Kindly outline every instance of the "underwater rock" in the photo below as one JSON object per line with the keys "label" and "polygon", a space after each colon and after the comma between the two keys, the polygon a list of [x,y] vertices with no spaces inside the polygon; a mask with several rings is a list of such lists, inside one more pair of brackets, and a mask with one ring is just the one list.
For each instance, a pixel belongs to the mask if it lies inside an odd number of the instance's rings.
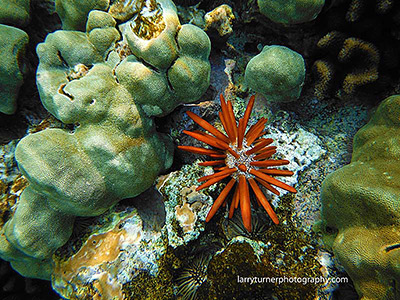
{"label": "underwater rock", "polygon": [[0,24],[0,37],[2,41],[0,48],[0,55],[1,59],[0,68],[0,112],[7,114],[12,114],[15,112],[17,105],[17,98],[19,89],[23,82],[23,75],[25,71],[24,58],[25,50],[29,39],[27,34],[23,31],[14,27]]}
{"label": "underwater rock", "polygon": [[172,162],[172,143],[166,136],[156,132],[152,116],[170,113],[179,103],[195,101],[205,91],[209,82],[210,66],[208,60],[210,45],[207,35],[201,30],[192,25],[180,26],[173,3],[163,0],[158,3],[163,13],[160,18],[167,25],[158,35],[145,40],[136,36],[131,26],[124,27],[122,40],[113,17],[106,12],[94,10],[90,12],[86,26],[86,32],[60,30],[48,35],[44,43],[38,45],[37,50],[40,61],[37,72],[37,83],[42,103],[49,112],[61,121],[75,126],[73,133],[64,129],[50,128],[27,136],[21,140],[16,149],[16,157],[19,168],[30,184],[21,196],[14,216],[4,226],[1,231],[0,257],[12,262],[12,266],[25,276],[49,279],[52,267],[51,255],[70,238],[75,217],[95,216],[104,212],[121,199],[136,196],[151,186],[159,172],[168,168]]}
{"label": "underwater rock", "polygon": [[325,244],[332,249],[335,255],[352,279],[361,299],[395,299],[395,295],[399,294],[398,281],[400,277],[398,263],[400,256],[399,233],[400,217],[398,200],[399,196],[398,179],[400,172],[398,163],[399,157],[399,132],[400,96],[396,95],[385,99],[376,110],[368,124],[359,130],[354,138],[353,145],[353,154],[351,163],[332,173],[324,180],[321,192],[322,208],[322,222],[318,225],[322,231]]}
{"label": "underwater rock", "polygon": [[[173,284],[173,272],[183,264],[172,252],[187,251],[187,243],[181,243],[178,249],[175,241],[168,238],[174,236],[168,232],[172,228],[168,222],[171,215],[177,211],[173,206],[168,204],[169,199],[165,198],[155,189],[150,189],[135,198],[122,201],[118,205],[101,216],[92,219],[92,223],[78,236],[59,249],[54,256],[55,270],[52,279],[53,288],[67,299],[85,299],[89,296],[95,299],[110,299],[114,297],[121,299],[139,299],[151,297],[158,299],[172,299],[177,292]],[[181,194],[187,195],[187,200],[194,209],[204,196],[192,193],[188,189]],[[159,183],[168,185],[168,180],[161,176]],[[192,234],[191,242],[199,237]],[[195,224],[194,232],[200,225]],[[204,215],[201,219],[204,224]]]}
{"label": "underwater rock", "polygon": [[267,17],[271,20],[277,23],[288,24],[297,24],[301,23],[308,22],[315,19],[321,11],[324,5],[325,0],[258,0],[257,2],[261,13]]}
{"label": "underwater rock", "polygon": [[126,299],[123,289],[123,285],[134,280],[142,271],[152,276],[156,276],[159,271],[159,260],[165,254],[166,250],[158,223],[151,219],[147,219],[136,208],[127,208],[119,212],[106,213],[98,222],[102,225],[93,225],[90,233],[79,249],[72,255],[62,255],[62,251],[55,257],[55,266],[52,281],[53,288],[64,297],[68,299],[86,299],[91,296],[95,299]]}
{"label": "underwater rock", "polygon": [[204,18],[205,22],[205,26],[204,30],[206,31],[212,28],[218,31],[219,36],[224,36],[229,34],[233,32],[232,23],[235,18],[231,7],[225,4],[219,6],[213,10],[205,14]]}
{"label": "underwater rock", "polygon": [[273,46],[264,46],[262,52],[251,59],[246,67],[245,74],[245,80],[249,88],[264,95],[268,101],[275,102],[289,102],[297,100],[299,98],[305,78],[305,65],[303,57],[295,51],[283,46],[271,45]]}
{"label": "underwater rock", "polygon": [[[166,225],[168,236],[168,244],[174,248],[185,245],[189,242],[197,239],[200,234],[205,228],[205,222],[206,216],[213,202],[212,197],[202,191],[194,191],[198,184],[197,179],[205,174],[212,172],[211,168],[204,170],[195,163],[191,165],[184,165],[180,171],[170,173],[167,177],[162,179],[162,182],[158,182],[160,192],[164,195],[165,199],[166,215]],[[215,187],[211,189],[216,190]]]}
{"label": "underwater rock", "polygon": [[341,89],[337,91],[337,95],[341,94],[350,96],[354,94],[359,87],[377,81],[379,77],[380,55],[379,51],[375,45],[371,43],[358,38],[348,37],[342,33],[337,31],[333,31],[328,33],[319,40],[317,44],[318,51],[321,51],[324,55],[324,57],[315,61],[312,68],[316,81],[314,88],[314,94],[317,98],[322,99],[328,95],[328,91],[332,88],[335,81],[341,81]]}
{"label": "underwater rock", "polygon": [[[314,162],[319,160],[327,152],[322,146],[322,142],[319,137],[310,132],[307,131],[299,126],[297,126],[288,132],[282,130],[282,128],[270,126],[267,136],[275,140],[278,145],[280,154],[291,162],[287,166],[294,172],[293,176],[285,178],[285,184],[293,185],[298,182],[301,172],[310,167]],[[294,197],[302,197],[302,188],[298,187],[298,194]],[[273,197],[275,203],[280,198],[274,195]],[[282,190],[282,196],[289,192]]]}
{"label": "underwater rock", "polygon": [[1,193],[0,200],[0,226],[1,228],[4,224],[12,214],[12,211],[15,207],[17,200],[27,184],[26,179],[22,177],[17,167],[17,164],[15,160],[15,150],[17,143],[16,141],[12,141],[7,144],[0,147],[0,189]]}
{"label": "underwater rock", "polygon": [[[292,269],[288,270],[286,265],[274,265],[278,260],[282,262],[287,259],[285,254],[281,252],[282,257],[277,259],[271,255],[274,251],[271,247],[271,243],[266,244],[260,241],[256,241],[243,237],[237,237],[232,240],[212,258],[208,265],[207,273],[208,295],[205,299],[263,299],[267,295],[272,299],[314,299],[318,284],[305,284],[283,283],[279,284],[273,279],[284,278],[284,277],[301,280],[305,276],[317,278],[318,273],[300,268],[296,270]],[[200,289],[200,296],[202,291],[205,291]],[[311,262],[311,265],[317,262]]]}
{"label": "underwater rock", "polygon": [[20,176],[20,173],[17,167],[17,165],[15,159],[15,150],[17,143],[17,141],[13,140],[7,144],[0,147],[0,179],[2,182],[7,184],[13,182],[16,178]]}

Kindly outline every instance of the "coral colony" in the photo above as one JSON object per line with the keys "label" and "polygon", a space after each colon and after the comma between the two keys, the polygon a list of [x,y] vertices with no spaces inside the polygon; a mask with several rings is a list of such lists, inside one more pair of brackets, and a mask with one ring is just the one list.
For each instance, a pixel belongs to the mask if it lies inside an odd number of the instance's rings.
{"label": "coral colony", "polygon": [[244,117],[240,119],[237,125],[230,100],[226,102],[222,94],[220,96],[222,112],[218,115],[227,135],[223,133],[194,113],[189,111],[187,113],[192,120],[212,134],[212,135],[199,131],[183,131],[188,135],[214,148],[210,149],[190,146],[178,146],[179,149],[198,154],[206,155],[217,160],[212,160],[198,163],[202,166],[213,166],[216,173],[199,178],[198,182],[204,182],[196,189],[199,190],[208,187],[231,175],[230,180],[215,201],[206,218],[207,222],[212,218],[220,206],[225,203],[229,193],[236,184],[229,212],[229,219],[233,216],[234,210],[240,205],[243,223],[247,230],[251,232],[251,213],[249,184],[255,195],[258,203],[262,205],[275,224],[279,223],[278,218],[258,184],[259,184],[278,196],[280,192],[272,186],[276,186],[296,194],[296,189],[272,177],[273,176],[291,176],[294,172],[287,170],[281,170],[270,167],[290,164],[288,160],[274,160],[269,158],[276,153],[276,146],[268,146],[274,141],[270,138],[262,138],[265,133],[264,129],[267,119],[263,117],[246,131],[247,126],[254,103],[255,97],[251,97],[245,112]]}

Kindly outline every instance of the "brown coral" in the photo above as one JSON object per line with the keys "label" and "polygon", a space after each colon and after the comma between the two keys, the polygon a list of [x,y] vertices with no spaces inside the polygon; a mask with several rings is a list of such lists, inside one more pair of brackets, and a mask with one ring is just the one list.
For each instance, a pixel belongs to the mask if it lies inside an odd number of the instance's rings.
{"label": "brown coral", "polygon": [[[350,22],[355,22],[359,20],[363,13],[367,4],[367,0],[352,0],[352,1],[349,6],[348,10],[346,14],[346,20]],[[394,4],[394,0],[376,0],[375,9],[378,14],[384,14],[388,12],[393,6]],[[372,0],[368,0],[369,3]]]}
{"label": "brown coral", "polygon": [[347,74],[343,82],[343,89],[346,94],[352,94],[357,86],[364,85],[368,83],[376,81],[378,78],[378,67],[380,59],[379,52],[377,48],[372,44],[356,38],[349,38],[344,41],[343,47],[339,53],[338,57],[339,61],[344,63],[349,62],[353,59],[359,54],[363,57],[365,62],[365,66],[363,70],[357,69],[351,73]]}
{"label": "brown coral", "polygon": [[333,68],[332,64],[327,61],[322,60],[318,60],[313,64],[312,71],[317,79],[317,81],[314,87],[314,96],[319,99],[320,99],[324,98],[328,91],[331,84],[330,84],[333,77]]}
{"label": "brown coral", "polygon": [[328,90],[333,84],[334,79],[339,81],[343,92],[347,95],[351,95],[355,93],[357,87],[365,85],[376,81],[379,77],[378,70],[380,59],[380,55],[378,49],[371,43],[358,38],[352,37],[346,38],[345,34],[335,31],[328,33],[319,40],[316,47],[321,51],[327,54],[325,58],[315,61],[313,67],[313,72],[316,78],[316,82],[314,86],[314,95],[318,98],[322,98],[326,95]]}

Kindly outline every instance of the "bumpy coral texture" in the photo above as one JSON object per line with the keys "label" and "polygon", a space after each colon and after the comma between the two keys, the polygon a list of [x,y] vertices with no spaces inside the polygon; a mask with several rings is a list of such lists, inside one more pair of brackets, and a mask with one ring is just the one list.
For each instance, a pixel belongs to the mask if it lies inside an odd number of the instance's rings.
{"label": "bumpy coral texture", "polygon": [[19,89],[23,83],[24,61],[24,55],[26,46],[28,42],[28,35],[23,31],[14,27],[0,24],[0,38],[2,42],[0,46],[0,55],[1,59],[0,64],[0,112],[7,114],[12,114],[15,112],[17,104],[16,105]]}
{"label": "bumpy coral texture", "polygon": [[312,20],[316,18],[321,11],[324,5],[325,0],[257,0],[260,12],[276,23],[291,24],[297,24],[307,22]]}
{"label": "bumpy coral texture", "polygon": [[19,90],[23,82],[23,74],[25,70],[24,57],[26,47],[28,43],[28,36],[24,31],[11,26],[26,26],[29,21],[30,0],[0,0],[0,37],[2,42],[0,46],[0,113],[13,114],[17,106],[17,98]]}
{"label": "bumpy coral texture", "polygon": [[9,25],[18,26],[25,26],[29,22],[30,0],[0,0],[0,8],[1,6],[0,15],[0,23]]}
{"label": "bumpy coral texture", "polygon": [[62,22],[62,28],[65,30],[80,30],[84,32],[88,14],[91,10],[97,9],[100,10],[104,10],[108,8],[109,4],[109,0],[87,0],[83,1],[75,0],[55,0],[55,7],[56,11],[60,18]]}
{"label": "bumpy coral texture", "polygon": [[61,30],[48,35],[44,43],[38,45],[37,50],[40,62],[37,72],[37,83],[41,99],[47,110],[64,123],[76,125],[73,133],[60,129],[47,129],[23,138],[16,148],[16,158],[21,171],[30,183],[20,198],[15,214],[5,225],[0,233],[0,257],[10,261],[13,267],[25,276],[49,279],[52,270],[51,255],[69,239],[75,216],[97,216],[121,199],[138,195],[150,186],[159,172],[169,167],[172,162],[172,145],[170,140],[163,135],[156,132],[152,116],[166,114],[176,107],[181,101],[189,102],[197,99],[208,87],[210,67],[207,59],[210,51],[210,42],[203,31],[191,25],[180,26],[174,5],[169,1],[158,1],[165,27],[155,38],[144,40],[129,32],[130,25],[124,28],[122,38],[117,30],[115,21],[108,12],[90,11],[85,32]]}
{"label": "bumpy coral texture", "polygon": [[380,105],[368,124],[358,131],[354,139],[353,154],[351,163],[329,175],[323,182],[321,197],[322,201],[323,234],[326,244],[332,248],[336,256],[352,279],[362,300],[383,300],[395,299],[400,293],[399,285],[400,271],[399,267],[400,251],[400,205],[398,200],[400,196],[399,188],[400,170],[398,162],[400,158],[400,123],[399,119],[400,111],[400,95],[395,95],[384,100]]}
{"label": "bumpy coral texture", "polygon": [[272,45],[264,47],[261,53],[252,58],[246,67],[245,74],[245,80],[247,84],[251,89],[264,95],[268,101],[277,102],[290,102],[298,99],[301,92],[305,77],[305,65],[303,57],[295,51],[283,46]]}

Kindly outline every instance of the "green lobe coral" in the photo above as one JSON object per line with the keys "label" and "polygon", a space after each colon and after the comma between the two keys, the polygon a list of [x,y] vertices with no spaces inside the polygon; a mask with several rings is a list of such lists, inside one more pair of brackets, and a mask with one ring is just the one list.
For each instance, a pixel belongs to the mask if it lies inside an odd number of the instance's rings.
{"label": "green lobe coral", "polygon": [[5,24],[19,26],[24,26],[28,24],[29,18],[30,4],[30,0],[0,0],[0,8],[1,6],[0,15],[0,23]]}
{"label": "green lobe coral", "polygon": [[297,24],[307,22],[312,20],[316,18],[321,11],[324,5],[325,0],[258,0],[258,5],[261,13],[263,14],[273,21],[278,23],[289,24]]}
{"label": "green lobe coral", "polygon": [[305,65],[303,57],[295,51],[283,46],[272,45],[264,47],[261,53],[252,58],[246,67],[245,74],[245,80],[248,86],[255,91],[264,95],[268,101],[277,102],[290,102],[296,100],[300,95],[305,77]]}
{"label": "green lobe coral", "polygon": [[83,1],[75,0],[55,0],[55,7],[56,11],[60,18],[62,22],[62,26],[64,30],[84,30],[87,19],[88,13],[92,10],[96,9],[103,10],[107,9],[109,5],[109,0],[87,0]]}
{"label": "green lobe coral", "polygon": [[[210,69],[208,58],[210,51],[210,42],[204,32],[191,25],[181,27],[178,21],[175,8],[171,2],[163,0],[160,7],[165,8],[163,18],[168,19],[168,15],[176,21],[167,35],[160,34],[146,41],[148,47],[144,50],[157,57],[157,49],[167,42],[174,45],[171,49],[183,49],[171,52],[174,59],[161,59],[159,65],[156,59],[146,62],[146,55],[136,56],[124,32],[122,37],[117,29],[115,20],[106,12],[93,10],[89,14],[85,32],[60,30],[48,35],[44,43],[38,45],[37,50],[40,61],[37,72],[37,84],[42,102],[48,111],[64,123],[74,125],[74,130],[70,132],[63,129],[53,128],[29,135],[22,139],[16,148],[16,158],[20,170],[29,182],[29,187],[21,194],[15,214],[0,231],[0,257],[11,262],[13,267],[25,276],[49,279],[52,268],[51,254],[68,240],[76,216],[97,216],[122,199],[136,196],[151,186],[156,176],[171,165],[173,148],[171,140],[156,131],[152,116],[165,114],[173,110],[179,103],[197,100],[208,86]],[[179,76],[166,74],[167,65],[172,64],[182,58],[190,61],[192,73],[187,76],[187,85],[182,84],[175,89],[170,88],[168,76]],[[186,92],[188,96],[183,99],[178,98]],[[175,39],[174,33],[184,36]]]}
{"label": "green lobe coral", "polygon": [[2,59],[0,63],[0,112],[7,114],[13,114],[16,109],[16,102],[19,89],[23,82],[24,63],[23,58],[28,40],[28,35],[23,31],[14,27],[0,24],[0,37],[2,41],[0,48],[0,56]]}
{"label": "green lobe coral", "polygon": [[352,279],[361,299],[395,299],[394,295],[399,293],[398,282],[400,271],[398,262],[400,258],[400,204],[398,200],[400,196],[399,182],[400,170],[398,162],[400,158],[400,95],[395,95],[386,99],[381,103],[368,124],[358,131],[354,139],[352,160],[350,164],[332,173],[324,180],[321,193],[324,233],[324,239],[327,245],[332,247],[333,251]]}

